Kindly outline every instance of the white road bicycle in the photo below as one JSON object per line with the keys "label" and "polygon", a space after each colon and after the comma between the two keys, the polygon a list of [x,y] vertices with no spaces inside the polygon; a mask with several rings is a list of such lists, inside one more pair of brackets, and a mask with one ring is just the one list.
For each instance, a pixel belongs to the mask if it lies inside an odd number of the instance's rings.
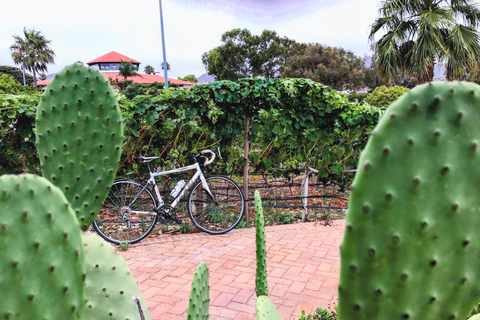
{"label": "white road bicycle", "polygon": [[[220,175],[204,176],[201,170],[201,165],[207,166],[215,160],[215,152],[219,151],[219,146],[212,150],[205,150],[193,157],[195,164],[188,166],[162,172],[152,172],[149,162],[160,157],[135,157],[139,162],[144,163],[148,166],[150,178],[144,183],[126,179],[116,180],[113,184],[102,208],[93,226],[97,233],[106,240],[115,244],[126,243],[135,243],[147,237],[159,220],[163,223],[180,222],[182,218],[189,217],[196,227],[209,234],[223,234],[235,228],[242,219],[245,211],[245,198],[241,189],[232,179]],[[178,189],[172,202],[168,205],[162,199],[155,177],[183,172],[189,170],[196,170],[195,174],[183,187],[180,183],[173,189]],[[188,195],[187,204],[188,216],[176,217],[175,208],[185,194],[196,181],[196,183]],[[152,188],[156,196],[152,193]]]}

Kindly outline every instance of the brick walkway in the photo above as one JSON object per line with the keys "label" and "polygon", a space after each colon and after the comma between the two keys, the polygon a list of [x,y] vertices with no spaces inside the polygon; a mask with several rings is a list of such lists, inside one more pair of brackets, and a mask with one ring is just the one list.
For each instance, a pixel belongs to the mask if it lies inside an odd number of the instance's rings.
{"label": "brick walkway", "polygon": [[[210,320],[231,319],[255,319],[255,273],[256,269],[255,250],[255,229],[233,230],[226,235],[212,236],[203,233],[188,235],[164,236],[148,239],[126,251],[121,253],[126,259],[139,285],[154,320],[165,319],[185,319],[194,271],[198,263],[203,260],[208,264],[210,275]],[[302,310],[310,313],[318,307],[327,307],[329,303],[336,300],[339,274],[339,248],[343,235],[344,220],[333,221],[333,227],[326,227],[319,223],[311,223],[266,227],[267,247],[267,273],[269,288],[269,297],[277,307],[283,319],[299,319]]]}

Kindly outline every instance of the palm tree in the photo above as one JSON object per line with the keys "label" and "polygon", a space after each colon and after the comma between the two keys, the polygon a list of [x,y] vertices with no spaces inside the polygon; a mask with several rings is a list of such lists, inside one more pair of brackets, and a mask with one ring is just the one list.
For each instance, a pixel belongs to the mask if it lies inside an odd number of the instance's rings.
{"label": "palm tree", "polygon": [[[167,67],[167,71],[171,70],[170,69],[170,65],[167,61],[166,63]],[[164,70],[164,62],[162,62],[161,65],[161,69]]]}
{"label": "palm tree", "polygon": [[39,72],[47,72],[47,64],[54,63],[54,53],[50,46],[51,41],[45,39],[41,32],[34,29],[28,30],[25,27],[23,31],[24,37],[16,36],[12,37],[16,40],[10,48],[13,60],[15,64],[21,64],[26,69],[33,73],[35,88],[37,88],[37,78],[36,74]]}
{"label": "palm tree", "polygon": [[446,65],[446,74],[447,80],[452,80],[458,77],[467,70],[476,67],[480,61],[480,53],[479,34],[476,29],[480,22],[480,11],[472,0],[384,0],[379,10],[380,17],[376,19],[371,28],[369,38],[372,42],[376,33],[380,30],[387,32],[375,43],[374,57],[380,75],[389,81],[399,72],[416,77],[418,83],[433,81],[433,71],[436,63],[440,62]]}
{"label": "palm tree", "polygon": [[132,64],[132,62],[122,60],[121,62],[121,66],[119,68],[119,75],[124,77],[124,81],[126,81],[128,76],[140,76],[140,77],[142,76],[135,71],[137,71],[137,67]]}
{"label": "palm tree", "polygon": [[150,65],[146,65],[144,68],[144,72],[147,74],[151,74],[155,72],[154,67]]}

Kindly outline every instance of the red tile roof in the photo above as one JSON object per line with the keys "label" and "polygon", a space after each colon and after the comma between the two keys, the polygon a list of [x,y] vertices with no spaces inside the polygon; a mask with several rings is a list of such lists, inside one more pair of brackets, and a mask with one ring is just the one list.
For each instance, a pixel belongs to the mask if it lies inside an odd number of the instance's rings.
{"label": "red tile roof", "polygon": [[87,63],[89,65],[99,63],[112,63],[116,62],[118,63],[122,61],[129,61],[136,64],[140,64],[140,62],[135,60],[116,52],[112,51],[112,52],[106,54],[91,61]]}
{"label": "red tile roof", "polygon": [[[163,76],[147,74],[139,74],[142,76],[128,77],[128,80],[133,80],[134,83],[152,83],[156,82],[163,83],[165,78]],[[168,78],[169,83],[178,85],[183,86],[192,86],[197,84],[190,82],[176,79]],[[102,72],[108,80],[110,78],[114,79],[118,78],[118,79],[123,81],[123,77],[119,76],[119,72]],[[54,79],[45,79],[47,80],[37,81],[37,86],[45,86]]]}

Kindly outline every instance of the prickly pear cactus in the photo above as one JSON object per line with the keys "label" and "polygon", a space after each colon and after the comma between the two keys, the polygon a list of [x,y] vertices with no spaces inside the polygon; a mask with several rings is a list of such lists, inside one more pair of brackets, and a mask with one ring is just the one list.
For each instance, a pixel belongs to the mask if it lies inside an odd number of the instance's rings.
{"label": "prickly pear cactus", "polygon": [[85,254],[87,276],[85,280],[86,290],[85,294],[86,304],[85,319],[115,319],[122,320],[126,319],[135,320],[146,320],[151,318],[136,281],[129,269],[124,259],[119,255],[113,252],[111,245],[95,234],[83,234],[83,242]]}
{"label": "prickly pear cactus", "polygon": [[259,296],[256,301],[256,311],[257,319],[260,320],[282,320],[282,319],[278,311],[274,305],[267,296]]}
{"label": "prickly pear cactus", "polygon": [[338,313],[340,320],[409,319],[464,319],[480,298],[480,281],[478,263],[480,255],[480,198],[478,194],[480,182],[480,87],[474,83],[433,83],[419,86],[407,93],[389,107],[370,139],[359,161],[359,170],[354,180],[347,217],[345,234],[341,250],[341,271]]}
{"label": "prickly pear cactus", "polygon": [[0,176],[0,319],[82,319],[84,307],[84,287],[85,265],[80,230],[74,214],[62,192],[44,178],[32,175],[10,176]]}
{"label": "prickly pear cactus", "polygon": [[255,204],[256,214],[255,218],[256,238],[256,262],[257,260],[256,274],[255,289],[257,297],[262,296],[268,296],[267,270],[266,261],[266,240],[264,226],[264,220],[262,202],[259,192],[256,189],[254,195],[255,200]]}
{"label": "prickly pear cactus", "polygon": [[122,136],[121,114],[112,89],[103,75],[97,70],[90,67],[86,68],[79,64],[74,64],[66,67],[56,75],[52,82],[47,86],[37,110],[36,125],[36,134],[37,148],[44,176],[63,191],[75,212],[82,228],[86,229],[93,221],[105,199],[109,188],[114,180],[121,152]]}
{"label": "prickly pear cactus", "polygon": [[202,261],[197,266],[192,284],[191,294],[190,295],[189,306],[187,310],[187,320],[209,320],[209,304],[210,300],[209,295],[209,274],[208,267],[206,263]]}

